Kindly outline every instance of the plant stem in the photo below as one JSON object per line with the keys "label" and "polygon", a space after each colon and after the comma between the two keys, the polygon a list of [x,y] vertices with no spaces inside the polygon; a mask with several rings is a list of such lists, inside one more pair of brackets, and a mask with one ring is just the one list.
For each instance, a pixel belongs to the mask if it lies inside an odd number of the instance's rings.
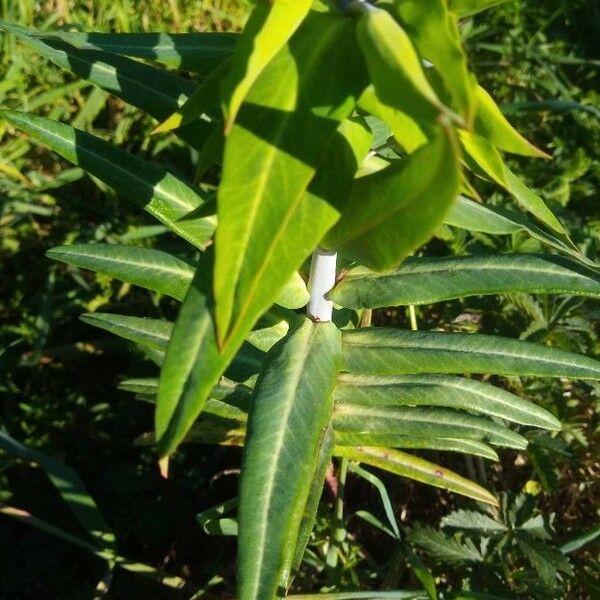
{"label": "plant stem", "polygon": [[325,294],[331,290],[335,284],[336,274],[337,253],[318,248],[313,252],[308,288],[310,293],[310,297],[307,308],[307,313],[310,318],[318,322],[328,322],[332,320],[333,302],[325,298]]}

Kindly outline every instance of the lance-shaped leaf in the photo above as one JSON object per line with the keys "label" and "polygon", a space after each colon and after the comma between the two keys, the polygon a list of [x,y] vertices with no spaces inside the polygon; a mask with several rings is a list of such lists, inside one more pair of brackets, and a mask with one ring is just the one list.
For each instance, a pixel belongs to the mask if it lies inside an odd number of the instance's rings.
{"label": "lance-shaped leaf", "polygon": [[600,294],[600,274],[568,258],[546,255],[508,254],[500,255],[407,259],[399,269],[390,273],[375,273],[363,268],[352,269],[328,295],[335,303],[348,308],[373,308],[398,305],[425,304],[469,296],[512,293],[565,294],[598,298]]}
{"label": "lance-shaped leaf", "polygon": [[88,324],[102,329],[142,346],[148,346],[157,350],[164,351],[170,338],[173,326],[171,322],[162,320],[105,313],[88,313],[81,315],[80,319]]}
{"label": "lance-shaped leaf", "polygon": [[272,0],[257,3],[251,14],[237,43],[229,72],[221,87],[226,131],[230,130],[242,103],[253,84],[265,68],[289,40],[308,13],[313,0]]}
{"label": "lance-shaped leaf", "polygon": [[338,380],[334,395],[335,402],[341,405],[346,404],[369,406],[438,406],[459,409],[499,418],[521,424],[553,430],[560,430],[561,426],[559,421],[549,412],[528,401],[524,400],[505,390],[473,379],[435,375],[370,376],[343,374]]}
{"label": "lance-shaped leaf", "polygon": [[322,160],[340,122],[349,115],[365,84],[363,63],[353,35],[354,20],[320,13],[310,13],[294,36],[262,73],[252,88],[227,139],[222,178],[218,198],[219,227],[216,236],[215,296],[217,304],[216,320],[221,343],[252,323],[271,303],[282,285],[316,245],[338,217],[338,212],[322,196],[325,187],[318,187],[306,196],[306,190]]}
{"label": "lance-shaped leaf", "polygon": [[462,17],[472,16],[473,15],[489,8],[501,4],[507,0],[449,0],[449,4],[450,10],[454,12],[457,16]]}
{"label": "lance-shaped leaf", "polygon": [[[330,424],[321,440],[316,468],[312,479],[307,501],[305,507],[300,524],[298,539],[291,567],[291,577],[293,578],[301,565],[303,557],[316,521],[318,506],[322,495],[325,477],[327,470],[331,464],[331,459],[334,448],[335,437],[333,430]],[[291,580],[281,582],[283,587],[288,588],[291,584]]]}
{"label": "lance-shaped leaf", "polygon": [[440,113],[451,115],[450,110],[442,104],[426,77],[423,70],[422,62],[405,30],[400,26],[388,12],[367,3],[353,3],[361,12],[357,28],[357,37],[365,58],[376,96],[382,104],[399,110],[411,117],[416,123],[430,131],[437,129],[437,123]]}
{"label": "lance-shaped leaf", "polygon": [[389,472],[463,495],[485,503],[498,506],[497,500],[489,491],[475,483],[449,470],[425,460],[400,451],[386,448],[368,447],[336,447],[336,454],[361,463],[368,464]]}
{"label": "lance-shaped leaf", "polygon": [[159,292],[179,300],[183,300],[193,277],[194,269],[190,264],[168,253],[152,249],[122,245],[102,244],[75,244],[73,245],[56,247],[47,252],[47,256],[55,260],[111,276],[126,282]]}
{"label": "lance-shaped leaf", "polygon": [[550,158],[547,154],[537,148],[516,131],[508,121],[487,91],[480,86],[477,86],[477,110],[475,122],[475,133],[488,140],[498,149],[520,155],[545,158]]}
{"label": "lance-shaped leaf", "polygon": [[519,434],[489,419],[457,411],[440,408],[425,408],[382,406],[369,406],[354,404],[336,405],[334,416],[334,429],[346,432],[375,433],[385,433],[409,436],[416,431],[425,437],[441,437],[445,438],[460,437],[512,448],[523,449],[527,448],[527,440]]}
{"label": "lance-shaped leaf", "polygon": [[485,206],[464,197],[460,197],[454,205],[444,220],[446,224],[470,231],[489,233],[495,235],[512,234],[522,231],[544,244],[571,256],[579,262],[598,269],[598,265],[583,255],[580,251],[564,241],[558,235],[548,231],[519,212],[489,205]]}
{"label": "lance-shaped leaf", "polygon": [[[214,114],[219,111],[220,105],[220,99],[219,88],[222,81],[225,76],[229,71],[230,66],[229,61],[224,61],[202,81],[182,106],[181,106],[155,129],[152,133],[164,132],[180,128],[200,119],[205,115]],[[222,125],[218,124],[215,130],[220,130]]]}
{"label": "lance-shaped leaf", "polygon": [[397,0],[393,5],[391,10],[399,19],[422,58],[427,60],[433,64],[451,98],[451,106],[464,118],[467,123],[471,123],[475,114],[475,104],[476,84],[474,76],[469,72],[466,55],[462,45],[456,17],[449,12],[446,0]]}
{"label": "lance-shaped leaf", "polygon": [[[95,50],[81,50],[59,40],[42,38],[36,31],[6,22],[0,22],[0,28],[10,32],[17,36],[21,41],[58,66],[73,73],[130,104],[143,110],[156,119],[162,121],[175,111],[185,102],[195,89],[194,82],[162,69],[120,56]],[[193,125],[178,130],[176,134],[195,148],[200,148],[202,140],[208,136],[213,126],[206,121],[196,121]]]}
{"label": "lance-shaped leaf", "polygon": [[66,125],[18,111],[0,110],[0,116],[29,135],[36,141],[43,144],[104,182],[137,206],[144,209],[173,231],[197,247],[202,249],[216,227],[216,217],[189,217],[190,213],[204,204],[205,200],[181,179],[154,164],[126,152],[101,139]]}
{"label": "lance-shaped leaf", "polygon": [[360,330],[343,332],[343,370],[351,373],[371,375],[390,375],[432,373],[448,374],[472,373],[550,377],[565,377],[587,380],[600,380],[600,362],[582,355],[528,342],[519,341],[492,335],[437,332],[415,332],[390,328],[366,328]]}
{"label": "lance-shaped leaf", "polygon": [[460,184],[459,152],[453,134],[445,129],[443,134],[411,155],[372,175],[355,180],[350,199],[339,221],[327,235],[324,244],[327,248],[338,250],[365,265],[377,270],[383,270],[393,268],[412,251],[427,241],[441,222],[457,196]]}
{"label": "lance-shaped leaf", "polygon": [[156,61],[169,67],[182,69],[202,74],[210,72],[233,54],[239,34],[206,32],[198,33],[168,33],[158,32],[136,33],[110,33],[66,32],[58,31],[56,32],[38,32],[38,36],[44,39],[59,39],[81,49],[94,50]]}
{"label": "lance-shaped leaf", "polygon": [[371,432],[335,431],[336,443],[340,446],[382,446],[403,449],[424,449],[475,455],[495,461],[499,460],[498,455],[494,449],[482,442],[465,438],[461,439],[419,436],[412,435],[408,436],[385,432]]}
{"label": "lance-shaped leaf", "polygon": [[[195,269],[191,264],[163,251],[133,246],[105,244],[76,244],[68,246],[62,246],[51,249],[46,253],[50,258],[117,278],[123,281],[165,294],[178,300],[183,301],[194,276]],[[294,273],[291,279],[284,286],[275,302],[284,308],[297,309],[306,305],[309,295],[304,281],[298,273]]]}
{"label": "lance-shaped leaf", "polygon": [[516,202],[555,231],[566,236],[565,229],[555,215],[547,206],[542,198],[524,184],[508,167],[495,147],[486,138],[461,130],[460,136],[463,147],[469,159],[473,162],[476,169],[481,169],[486,176],[490,178],[510,193]]}
{"label": "lance-shaped leaf", "polygon": [[328,426],[333,405],[331,394],[339,366],[340,332],[333,323],[317,323],[305,319],[273,350],[255,389],[244,453],[240,486],[238,579],[240,600],[275,600],[282,582],[287,582],[297,545],[299,531],[319,457],[320,447]]}
{"label": "lance-shaped leaf", "polygon": [[246,330],[229,340],[220,352],[217,343],[213,315],[214,303],[211,287],[213,264],[213,257],[207,252],[200,260],[196,274],[180,310],[168,347],[159,382],[158,396],[155,417],[155,428],[159,455],[164,458],[173,452],[184,437],[204,407],[212,390],[233,359],[243,342]]}

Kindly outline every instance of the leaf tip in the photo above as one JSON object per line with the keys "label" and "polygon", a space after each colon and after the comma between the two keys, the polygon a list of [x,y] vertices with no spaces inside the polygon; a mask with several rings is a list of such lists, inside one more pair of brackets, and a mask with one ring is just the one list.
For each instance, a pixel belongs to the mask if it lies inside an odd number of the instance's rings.
{"label": "leaf tip", "polygon": [[169,475],[169,456],[165,456],[161,458],[160,458],[158,462],[159,470],[160,474],[164,479],[168,479]]}

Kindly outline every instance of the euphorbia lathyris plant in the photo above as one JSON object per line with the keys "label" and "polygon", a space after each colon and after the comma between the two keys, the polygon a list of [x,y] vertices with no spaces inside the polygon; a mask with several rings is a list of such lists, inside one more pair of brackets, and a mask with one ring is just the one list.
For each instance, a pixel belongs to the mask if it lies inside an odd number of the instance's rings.
{"label": "euphorbia lathyris plant", "polygon": [[[492,336],[366,327],[370,309],[394,305],[418,305],[475,295],[520,292],[600,296],[600,276],[573,245],[553,212],[506,165],[500,152],[545,157],[510,126],[487,92],[477,85],[460,42],[459,19],[498,2],[486,0],[387,0],[376,3],[293,0],[258,1],[242,34],[115,35],[35,32],[4,23],[2,27],[58,64],[149,113],[199,153],[193,183],[68,125],[6,109],[2,117],[141,206],[189,244],[187,260],[156,250],[110,245],[68,246],[50,250],[51,257],[163,293],[183,302],[176,323],[108,314],[86,315],[86,321],[136,342],[161,368],[159,379],[127,380],[122,387],[156,400],[155,439],[164,473],[170,456],[185,440],[245,445],[239,496],[239,600],[268,600],[285,593],[302,558],[314,520],[326,468],[333,456],[364,463],[493,504],[497,501],[489,491],[459,475],[402,451],[406,449],[439,449],[497,459],[493,446],[524,449],[528,441],[504,422],[553,430],[561,428],[553,415],[503,389],[468,377],[471,373],[600,379],[600,362],[543,346]],[[554,250],[554,254],[424,258],[416,254],[442,224],[501,235],[525,230]],[[501,210],[481,204],[475,186],[479,178],[498,183],[527,213]],[[199,83],[129,57],[145,58],[199,74]],[[297,271],[314,251],[309,293]],[[340,330],[331,304],[356,312]],[[206,173],[214,164],[221,167],[216,191]],[[336,253],[347,268],[336,274]],[[308,316],[295,312],[309,302]]]}

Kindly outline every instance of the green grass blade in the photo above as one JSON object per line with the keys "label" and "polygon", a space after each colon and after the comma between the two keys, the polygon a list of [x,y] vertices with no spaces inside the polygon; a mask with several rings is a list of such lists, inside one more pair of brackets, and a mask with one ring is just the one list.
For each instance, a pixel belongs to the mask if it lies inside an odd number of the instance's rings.
{"label": "green grass blade", "polygon": [[328,295],[335,303],[348,308],[358,309],[402,305],[421,305],[469,296],[516,293],[541,294],[564,294],[600,298],[600,274],[567,258],[548,255],[507,254],[498,255],[408,259],[397,271],[380,274],[360,268],[350,271]]}
{"label": "green grass blade", "polygon": [[317,468],[321,442],[330,419],[333,405],[331,395],[339,364],[340,332],[333,323],[314,323],[305,317],[272,352],[255,390],[243,460],[240,486],[238,576],[240,600],[274,600],[282,583],[287,581],[297,545],[301,521],[308,501],[311,484]]}
{"label": "green grass blade", "polygon": [[464,438],[511,448],[522,449],[527,448],[527,440],[519,434],[487,418],[444,408],[401,407],[389,406],[368,406],[353,404],[337,404],[334,413],[333,422],[335,431],[354,432],[364,434],[373,433],[377,434],[382,433],[410,436],[416,434],[427,437]]}
{"label": "green grass blade", "polygon": [[497,500],[489,491],[475,483],[449,470],[425,460],[400,451],[386,448],[368,447],[336,447],[335,454],[363,464],[368,464],[383,470],[411,479],[448,490],[485,503],[498,506]]}
{"label": "green grass blade", "polygon": [[415,332],[390,328],[367,328],[360,330],[343,332],[343,370],[351,373],[370,375],[392,375],[430,373],[485,373],[503,375],[554,377],[564,377],[587,380],[600,380],[600,362],[582,355],[545,346],[491,335],[436,332]]}
{"label": "green grass blade", "polygon": [[44,471],[50,480],[81,525],[99,547],[107,550],[113,555],[116,551],[115,537],[111,529],[104,519],[98,507],[78,475],[73,469],[41,452],[26,447],[5,433],[0,430],[0,448],[12,456],[38,464]]}
{"label": "green grass blade", "polygon": [[43,144],[105,183],[139,207],[144,209],[173,231],[197,247],[202,249],[215,230],[216,220],[214,216],[198,218],[188,216],[205,203],[205,199],[182,180],[154,164],[126,152],[101,139],[66,125],[44,118],[17,111],[0,110],[0,116],[29,135],[36,141]]}
{"label": "green grass blade", "polygon": [[437,406],[469,411],[521,424],[553,430],[561,430],[560,422],[548,411],[503,389],[474,379],[437,375],[366,376],[345,374],[340,376],[334,395],[337,404],[357,404],[367,406]]}

